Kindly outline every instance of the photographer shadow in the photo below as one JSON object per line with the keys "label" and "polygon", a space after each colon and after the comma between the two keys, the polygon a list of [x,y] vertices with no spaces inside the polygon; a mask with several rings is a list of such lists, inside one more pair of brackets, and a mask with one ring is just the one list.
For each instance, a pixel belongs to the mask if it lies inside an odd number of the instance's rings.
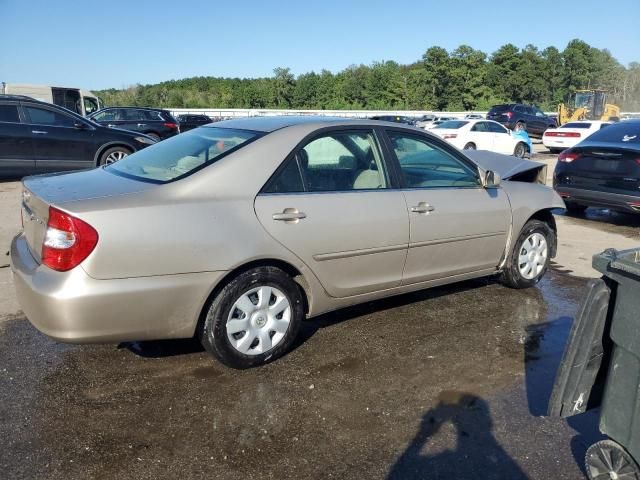
{"label": "photographer shadow", "polygon": [[[492,434],[493,424],[489,408],[486,401],[474,395],[460,392],[441,392],[438,405],[424,415],[418,431],[411,443],[392,467],[386,480],[477,479],[497,479],[524,480],[528,478],[517,464],[498,443]],[[455,435],[455,449],[442,448],[442,444],[451,444],[447,436]]]}

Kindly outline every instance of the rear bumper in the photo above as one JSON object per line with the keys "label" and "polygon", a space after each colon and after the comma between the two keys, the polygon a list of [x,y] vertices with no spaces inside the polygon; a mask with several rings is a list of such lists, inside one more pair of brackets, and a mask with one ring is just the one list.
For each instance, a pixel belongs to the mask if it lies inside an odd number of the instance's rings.
{"label": "rear bumper", "polygon": [[571,139],[559,137],[553,137],[543,136],[542,141],[543,145],[548,148],[567,149],[572,147],[576,145],[580,139]]}
{"label": "rear bumper", "polygon": [[73,343],[92,343],[193,337],[201,310],[215,284],[221,279],[225,272],[208,272],[120,279],[96,280],[79,267],[67,272],[57,272],[37,263],[29,251],[25,237],[21,234],[13,239],[11,247],[11,267],[18,301],[30,322],[43,333],[57,340]]}
{"label": "rear bumper", "polygon": [[[640,213],[640,196],[635,196],[590,190],[573,188],[554,183],[554,188],[559,195],[567,202],[587,206],[601,207],[631,213]],[[637,204],[636,208],[631,206],[632,203]]]}

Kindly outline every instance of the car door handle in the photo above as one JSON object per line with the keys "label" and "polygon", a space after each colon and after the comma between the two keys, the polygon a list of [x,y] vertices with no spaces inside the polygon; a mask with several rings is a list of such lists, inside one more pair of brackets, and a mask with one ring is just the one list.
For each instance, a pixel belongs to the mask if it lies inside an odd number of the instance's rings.
{"label": "car door handle", "polygon": [[435,210],[435,207],[432,206],[425,202],[419,202],[417,206],[414,206],[410,207],[410,211],[414,213],[427,214]]}
{"label": "car door handle", "polygon": [[116,125],[114,124],[107,124],[107,127],[112,128],[116,127]]}
{"label": "car door handle", "polygon": [[298,223],[302,219],[306,218],[306,214],[304,212],[300,212],[294,208],[285,208],[282,213],[274,213],[272,216],[273,220],[278,221],[283,221],[289,223]]}
{"label": "car door handle", "polygon": [[47,131],[33,130],[30,132],[34,134],[43,135],[48,134],[48,132]]}
{"label": "car door handle", "polygon": [[138,123],[137,126],[140,127],[146,126],[146,124],[144,123]]}

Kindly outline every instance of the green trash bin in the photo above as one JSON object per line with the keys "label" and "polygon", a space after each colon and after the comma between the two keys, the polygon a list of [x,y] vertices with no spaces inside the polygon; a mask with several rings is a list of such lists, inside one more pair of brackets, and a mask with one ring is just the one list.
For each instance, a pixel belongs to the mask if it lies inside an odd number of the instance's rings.
{"label": "green trash bin", "polygon": [[622,251],[610,249],[593,256],[593,267],[603,274],[603,278],[590,281],[580,309],[574,321],[549,403],[549,416],[569,417],[600,406],[600,430],[611,439],[596,443],[588,449],[585,461],[588,478],[624,478],[640,480],[640,468],[637,463],[640,458],[640,248]]}

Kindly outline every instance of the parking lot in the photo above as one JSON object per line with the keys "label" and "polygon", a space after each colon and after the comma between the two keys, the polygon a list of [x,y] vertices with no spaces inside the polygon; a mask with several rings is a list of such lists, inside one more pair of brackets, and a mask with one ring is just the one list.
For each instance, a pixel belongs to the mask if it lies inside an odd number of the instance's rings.
{"label": "parking lot", "polygon": [[[592,208],[581,218],[558,215],[559,252],[551,271],[535,289],[511,290],[492,280],[476,280],[361,305],[307,321],[293,351],[280,360],[257,369],[235,371],[213,361],[194,340],[111,345],[67,345],[51,341],[28,323],[15,301],[6,251],[12,236],[20,229],[19,181],[0,183],[0,332],[0,468],[3,478],[384,478],[395,479],[430,478],[580,479],[585,449],[599,437],[596,414],[586,414],[567,421],[544,417],[546,403],[569,329],[591,270],[591,255],[608,247],[623,248],[637,246],[639,221],[634,217]],[[547,163],[551,174],[555,160],[537,145],[535,159]]]}

